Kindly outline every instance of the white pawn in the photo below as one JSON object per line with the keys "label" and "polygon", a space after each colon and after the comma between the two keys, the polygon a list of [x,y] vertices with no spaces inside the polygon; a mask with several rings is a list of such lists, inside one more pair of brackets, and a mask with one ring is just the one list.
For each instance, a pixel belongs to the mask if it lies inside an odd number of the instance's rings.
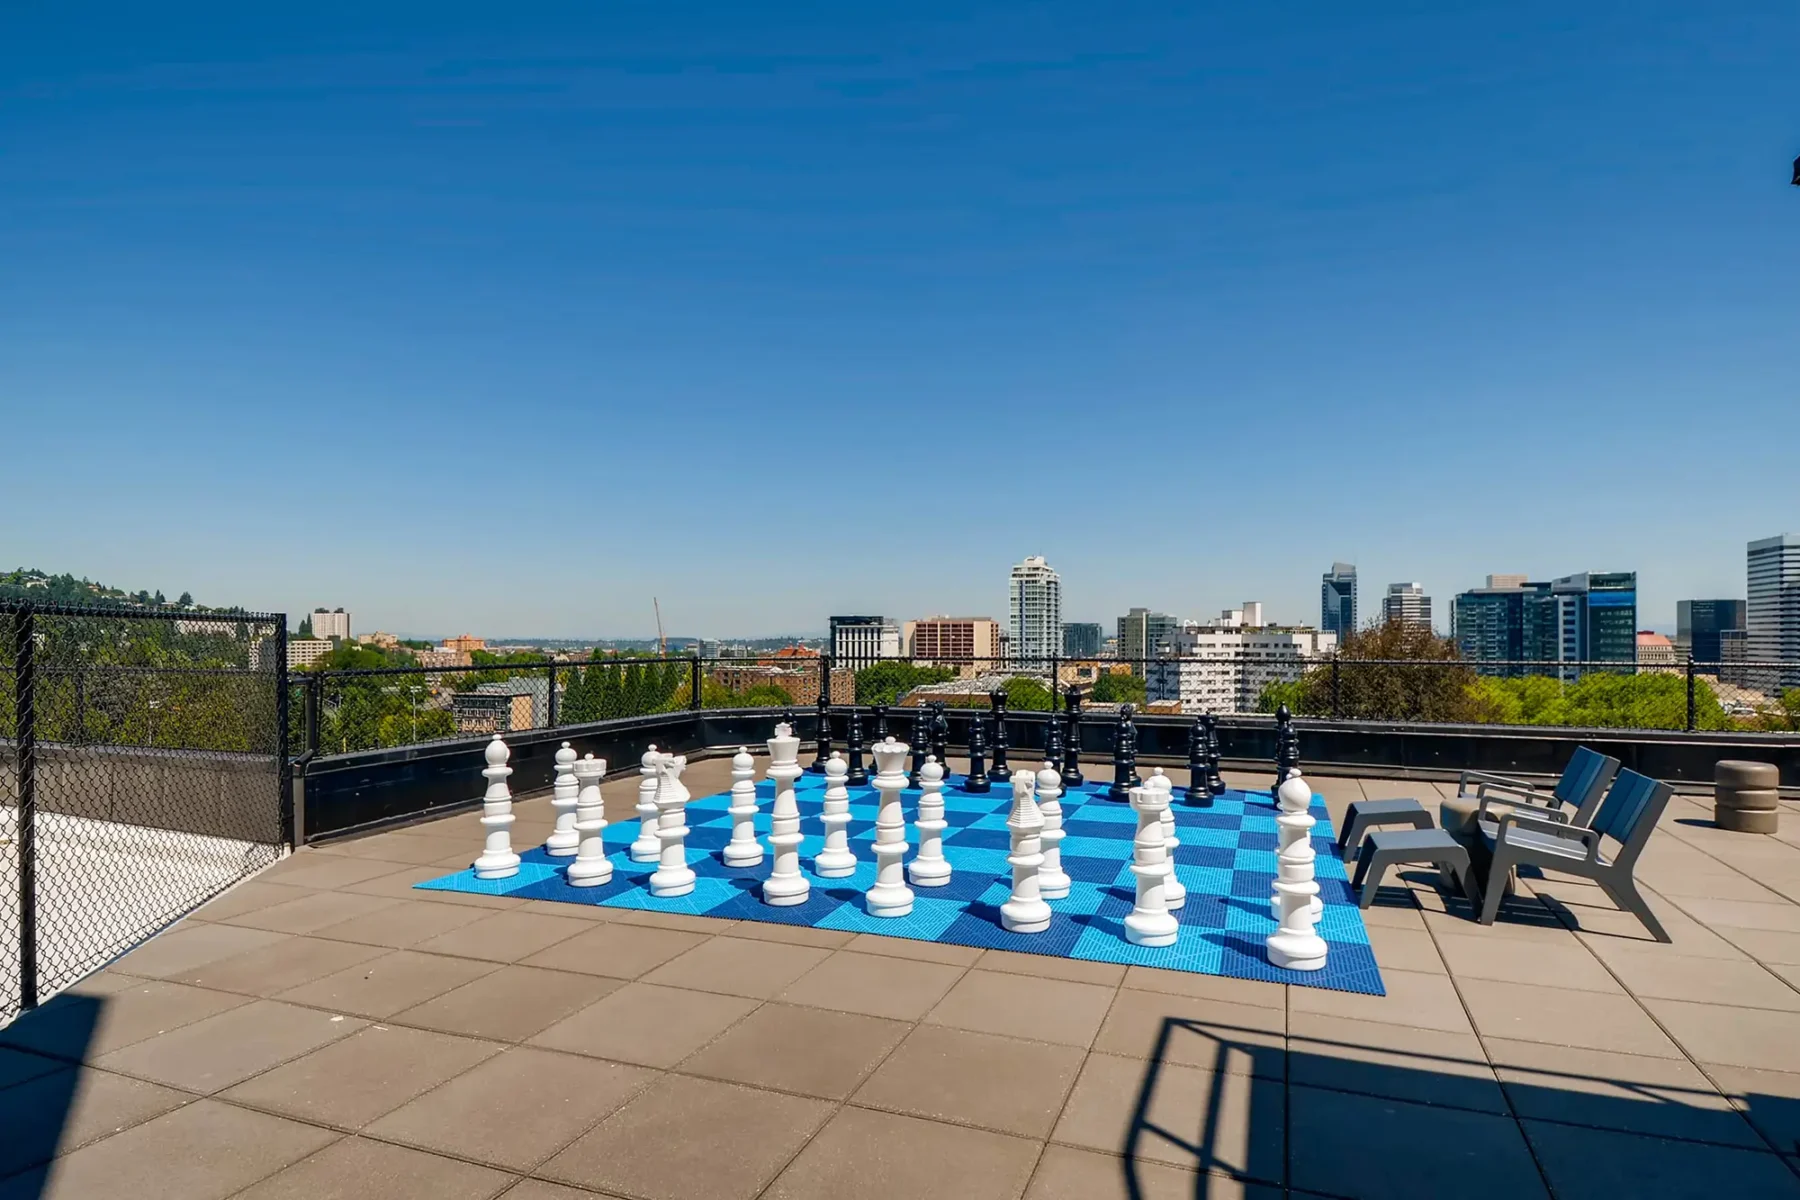
{"label": "white pawn", "polygon": [[652,743],[640,760],[640,780],[636,810],[639,823],[638,832],[628,851],[631,861],[641,863],[659,861],[661,844],[656,835],[658,813],[655,797],[657,789],[656,765],[660,757],[657,747]]}
{"label": "white pawn", "polygon": [[1044,932],[1051,923],[1052,911],[1040,892],[1039,872],[1044,860],[1041,837],[1045,822],[1034,798],[1035,777],[1030,771],[1021,771],[1012,776],[1013,802],[1007,825],[1010,833],[1011,847],[1008,862],[1012,869],[1012,890],[1009,898],[1001,907],[1001,924],[1010,932],[1027,934]]}
{"label": "white pawn", "polygon": [[656,798],[658,817],[656,833],[659,841],[659,867],[648,880],[651,893],[659,897],[670,898],[690,894],[694,889],[697,875],[686,863],[685,840],[689,830],[684,817],[689,794],[679,778],[686,765],[685,757],[666,754],[659,755]]}
{"label": "white pawn", "polygon": [[1041,835],[1044,861],[1038,872],[1039,892],[1046,900],[1067,898],[1071,889],[1071,879],[1061,866],[1060,845],[1066,835],[1063,827],[1063,813],[1059,798],[1062,792],[1060,775],[1052,763],[1046,761],[1036,777],[1036,800],[1044,821],[1044,827]]}
{"label": "white pawn", "polygon": [[1177,920],[1168,910],[1164,888],[1171,871],[1162,838],[1161,806],[1168,803],[1169,797],[1158,788],[1130,788],[1130,803],[1139,820],[1134,840],[1132,870],[1136,879],[1136,902],[1133,911],[1124,918],[1125,937],[1133,944],[1152,947],[1164,947],[1176,943],[1179,927]]}
{"label": "white pawn", "polygon": [[551,806],[555,814],[554,826],[543,847],[547,855],[561,857],[574,856],[578,852],[580,837],[576,830],[576,811],[579,789],[575,774],[577,755],[569,742],[563,742],[554,755],[554,776]]}
{"label": "white pawn", "polygon": [[590,753],[574,764],[573,771],[579,787],[575,824],[579,840],[577,858],[567,869],[566,878],[571,886],[586,887],[603,885],[611,881],[614,869],[606,854],[603,832],[608,823],[605,818],[601,784],[607,769],[607,762]]}
{"label": "white pawn", "polygon": [[919,831],[919,850],[906,870],[914,887],[931,888],[947,885],[952,878],[952,865],[944,856],[942,845],[943,834],[947,826],[943,796],[945,770],[935,757],[928,755],[920,771],[921,796],[918,803],[916,824]]}
{"label": "white pawn", "polygon": [[878,865],[876,880],[866,892],[866,909],[870,916],[886,918],[902,917],[911,913],[914,903],[913,893],[906,884],[902,861],[907,847],[901,794],[907,785],[905,762],[911,747],[890,736],[872,747],[878,770],[872,781],[880,796],[875,827],[874,851]]}
{"label": "white pawn", "polygon": [[730,867],[751,867],[762,863],[764,851],[753,830],[757,807],[754,779],[754,760],[745,747],[740,747],[732,760],[732,778],[729,813],[732,820],[731,838],[722,853],[723,862]]}
{"label": "white pawn", "polygon": [[835,750],[825,767],[826,785],[822,801],[821,822],[824,828],[824,846],[814,860],[814,874],[826,878],[838,878],[854,874],[858,862],[848,846],[847,828],[851,820],[849,796],[846,783],[849,767]]}
{"label": "white pawn", "polygon": [[510,828],[514,821],[511,794],[505,782],[513,770],[505,765],[511,753],[499,734],[495,734],[485,750],[486,768],[481,772],[487,783],[480,822],[485,832],[485,851],[474,861],[473,868],[476,878],[491,879],[510,877],[518,873],[521,858],[511,849]]}
{"label": "white pawn", "polygon": [[[1309,813],[1313,793],[1297,768],[1292,768],[1277,792],[1277,811],[1284,813]],[[1301,834],[1297,827],[1283,826],[1278,817],[1278,852],[1287,847],[1292,839],[1302,836],[1310,838],[1311,824],[1307,826],[1308,833]],[[1272,880],[1271,895],[1271,915],[1279,921],[1281,914],[1281,891]],[[1311,902],[1315,922],[1323,916],[1323,900],[1315,894]]]}
{"label": "white pawn", "polygon": [[769,841],[773,855],[771,874],[763,884],[763,902],[773,906],[792,906],[804,903],[810,895],[810,882],[800,871],[798,851],[802,838],[794,781],[804,772],[797,761],[800,742],[786,723],[776,725],[775,736],[769,739],[770,761],[766,776],[775,782],[776,793],[772,809]]}
{"label": "white pawn", "polygon": [[1179,878],[1175,851],[1180,845],[1173,808],[1172,791],[1172,782],[1159,767],[1145,783],[1146,787],[1154,787],[1161,792],[1165,800],[1161,813],[1161,821],[1165,851],[1170,867],[1164,890],[1167,906],[1170,911],[1180,910],[1185,904],[1186,888]]}
{"label": "white pawn", "polygon": [[1311,831],[1316,822],[1310,814],[1311,789],[1295,771],[1278,789],[1282,812],[1277,821],[1281,836],[1275,892],[1280,905],[1278,930],[1266,940],[1269,961],[1278,968],[1306,971],[1323,969],[1329,947],[1314,929],[1323,912],[1315,875],[1315,853],[1311,844]]}

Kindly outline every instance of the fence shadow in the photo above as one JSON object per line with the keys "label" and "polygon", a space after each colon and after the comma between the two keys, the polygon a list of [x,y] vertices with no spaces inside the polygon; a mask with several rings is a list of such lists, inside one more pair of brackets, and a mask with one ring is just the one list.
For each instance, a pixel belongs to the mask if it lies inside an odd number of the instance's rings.
{"label": "fence shadow", "polygon": [[82,1128],[79,1110],[91,1076],[78,1065],[86,1060],[108,1001],[104,996],[68,991],[0,1029],[0,1191],[11,1200],[33,1200],[46,1192],[52,1171],[46,1166],[60,1153],[75,1148],[73,1142],[111,1132],[107,1127]]}

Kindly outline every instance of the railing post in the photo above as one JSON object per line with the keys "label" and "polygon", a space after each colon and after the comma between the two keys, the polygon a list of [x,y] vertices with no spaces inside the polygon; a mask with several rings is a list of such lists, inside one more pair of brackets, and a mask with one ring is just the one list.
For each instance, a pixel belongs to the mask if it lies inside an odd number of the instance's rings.
{"label": "railing post", "polygon": [[702,658],[696,654],[691,657],[690,664],[690,711],[700,711],[703,707],[703,681]]}
{"label": "railing post", "polygon": [[1060,688],[1059,682],[1060,668],[1060,657],[1054,654],[1051,656],[1050,673],[1050,693],[1052,701],[1051,712],[1055,713],[1058,708]]}
{"label": "railing post", "polygon": [[25,603],[15,615],[15,727],[18,789],[17,806],[19,952],[21,1010],[31,1010],[38,1005],[38,970],[36,924],[36,867],[35,708],[35,616],[33,606]]}
{"label": "railing post", "polygon": [[322,673],[309,673],[307,677],[304,706],[304,753],[316,756],[319,751],[323,677]]}
{"label": "railing post", "polygon": [[1686,731],[1691,732],[1695,731],[1697,722],[1696,699],[1696,684],[1693,658],[1691,653],[1687,656],[1685,669],[1686,677]]}
{"label": "railing post", "polygon": [[287,668],[286,617],[282,613],[276,623],[274,642],[275,665],[272,674],[275,686],[275,752],[278,786],[280,793],[280,820],[283,836],[290,849],[297,847],[289,747],[289,677]]}
{"label": "railing post", "polygon": [[547,729],[557,727],[559,720],[559,703],[557,687],[558,675],[558,664],[552,660],[548,667],[548,699],[547,703],[548,715]]}
{"label": "railing post", "polygon": [[1342,714],[1341,691],[1341,673],[1339,656],[1334,651],[1331,661],[1331,672],[1330,677],[1332,718],[1341,719]]}

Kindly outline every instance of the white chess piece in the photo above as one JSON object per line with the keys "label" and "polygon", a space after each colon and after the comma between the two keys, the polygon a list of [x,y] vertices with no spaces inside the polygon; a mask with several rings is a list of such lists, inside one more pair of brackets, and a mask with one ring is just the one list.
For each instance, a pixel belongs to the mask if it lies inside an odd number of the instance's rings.
{"label": "white chess piece", "polygon": [[1034,797],[1036,778],[1030,771],[1021,771],[1012,776],[1013,802],[1007,823],[1010,835],[1010,850],[1008,862],[1012,869],[1012,889],[1009,899],[1001,905],[1001,924],[1010,932],[1025,934],[1038,933],[1048,930],[1052,915],[1049,905],[1041,896],[1039,874],[1044,860],[1041,837],[1045,822]]}
{"label": "white chess piece", "polygon": [[656,834],[658,815],[655,798],[657,788],[656,767],[660,754],[656,746],[652,743],[640,760],[640,780],[636,809],[639,825],[637,836],[628,849],[631,861],[641,863],[659,861],[661,844]]}
{"label": "white chess piece", "polygon": [[824,845],[814,860],[814,874],[826,878],[838,878],[855,874],[857,859],[848,846],[847,828],[851,820],[849,796],[846,783],[849,767],[835,750],[825,766],[826,785],[822,801],[821,822],[824,828]]}
{"label": "white chess piece", "polygon": [[775,736],[769,739],[770,763],[766,775],[775,782],[776,793],[772,809],[769,839],[773,857],[771,873],[763,884],[763,902],[773,906],[792,906],[804,903],[810,895],[810,882],[800,871],[798,850],[802,837],[794,783],[804,771],[797,761],[800,742],[786,723],[776,725]]}
{"label": "white chess piece", "polygon": [[1179,910],[1185,904],[1186,890],[1179,877],[1175,853],[1180,844],[1175,820],[1172,793],[1172,782],[1159,767],[1145,782],[1145,786],[1155,787],[1162,793],[1166,801],[1161,810],[1161,821],[1165,851],[1170,867],[1164,890],[1167,906],[1170,911]]}
{"label": "white chess piece", "polygon": [[476,878],[491,879],[510,877],[518,873],[521,858],[511,848],[510,829],[515,819],[512,810],[512,797],[505,781],[513,771],[506,765],[511,753],[499,734],[495,734],[485,750],[486,768],[481,772],[487,783],[480,822],[485,832],[485,851],[474,861],[473,868]]}
{"label": "white chess piece", "polygon": [[567,870],[566,877],[570,886],[585,887],[604,885],[612,880],[614,868],[606,853],[603,832],[609,822],[605,819],[601,785],[607,769],[606,759],[597,759],[590,752],[573,765],[573,773],[579,787],[574,826],[579,838],[577,857]]}
{"label": "white chess piece", "polygon": [[667,898],[690,894],[695,889],[696,875],[686,862],[685,839],[689,831],[685,818],[685,809],[690,796],[680,777],[686,766],[685,757],[666,754],[659,755],[656,798],[658,813],[657,834],[660,849],[658,869],[649,877],[648,885],[652,895]]}
{"label": "white chess piece", "polygon": [[1278,968],[1306,971],[1322,969],[1326,964],[1328,946],[1314,929],[1323,912],[1315,875],[1315,853],[1311,844],[1311,831],[1316,821],[1310,814],[1311,789],[1295,770],[1278,790],[1282,812],[1277,821],[1281,836],[1275,892],[1279,903],[1279,928],[1266,941],[1269,961]]}
{"label": "white chess piece", "polygon": [[905,763],[911,747],[890,737],[872,747],[878,770],[872,782],[880,794],[875,827],[874,853],[878,864],[876,880],[866,892],[866,908],[870,916],[889,918],[905,916],[912,911],[915,896],[905,882],[903,860],[907,846],[901,792],[907,785]]}
{"label": "white chess piece", "polygon": [[730,867],[752,867],[762,863],[764,851],[753,830],[757,807],[754,779],[754,760],[745,747],[740,747],[732,760],[732,776],[729,813],[732,820],[731,836],[722,853],[723,862]]}
{"label": "white chess piece", "polygon": [[942,847],[942,837],[947,826],[943,796],[945,770],[934,756],[928,755],[920,771],[921,796],[918,803],[916,824],[919,831],[919,850],[906,870],[913,886],[925,888],[941,887],[949,883],[952,876],[952,864],[945,858]]}
{"label": "white chess piece", "polygon": [[575,774],[577,755],[570,743],[564,741],[554,755],[554,776],[551,806],[555,814],[554,826],[544,845],[545,854],[557,857],[567,857],[577,855],[581,836],[576,831],[576,811],[579,789]]}
{"label": "white chess piece", "polygon": [[1161,806],[1168,803],[1169,797],[1158,788],[1130,788],[1130,803],[1138,818],[1134,840],[1132,870],[1136,879],[1136,900],[1134,910],[1123,919],[1126,937],[1132,944],[1162,948],[1176,943],[1179,927],[1176,918],[1168,911],[1164,888],[1171,871],[1162,838]]}
{"label": "white chess piece", "polygon": [[[1309,813],[1313,794],[1298,768],[1289,769],[1287,778],[1277,791],[1278,813]],[[1283,826],[1278,817],[1278,853],[1287,847],[1292,839],[1304,836],[1310,838],[1310,824],[1304,834],[1296,827]],[[1279,920],[1281,916],[1281,892],[1277,881],[1272,881],[1271,894],[1271,915]],[[1323,899],[1315,894],[1310,903],[1315,921],[1323,917]]]}
{"label": "white chess piece", "polygon": [[1044,860],[1038,871],[1039,894],[1047,900],[1067,898],[1071,889],[1071,879],[1061,866],[1060,847],[1064,837],[1062,808],[1059,797],[1062,793],[1060,774],[1051,762],[1047,761],[1036,776],[1036,800],[1044,822],[1041,836]]}

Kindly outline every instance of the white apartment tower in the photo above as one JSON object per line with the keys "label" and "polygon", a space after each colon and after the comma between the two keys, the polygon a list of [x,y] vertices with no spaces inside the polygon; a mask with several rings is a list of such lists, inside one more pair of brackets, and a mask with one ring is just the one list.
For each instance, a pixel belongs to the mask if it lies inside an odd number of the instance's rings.
{"label": "white apartment tower", "polygon": [[1780,665],[1775,671],[1751,671],[1752,678],[1766,680],[1763,690],[1772,692],[1800,686],[1800,534],[1783,534],[1747,543],[1746,658],[1755,663]]}
{"label": "white apartment tower", "polygon": [[874,615],[834,616],[829,618],[831,653],[836,667],[860,670],[884,659],[895,659],[901,654],[901,638],[899,624],[889,617]]}
{"label": "white apartment tower", "polygon": [[1062,651],[1062,618],[1060,578],[1042,556],[1031,556],[1011,568],[1009,587],[1009,654],[1015,663],[1048,662]]}
{"label": "white apartment tower", "polygon": [[333,611],[322,609],[316,609],[309,615],[314,637],[318,639],[336,639],[348,640],[350,636],[350,614],[341,607]]}
{"label": "white apartment tower", "polygon": [[1383,601],[1383,623],[1397,623],[1429,631],[1432,627],[1431,598],[1423,592],[1422,585],[1416,582],[1388,584]]}

